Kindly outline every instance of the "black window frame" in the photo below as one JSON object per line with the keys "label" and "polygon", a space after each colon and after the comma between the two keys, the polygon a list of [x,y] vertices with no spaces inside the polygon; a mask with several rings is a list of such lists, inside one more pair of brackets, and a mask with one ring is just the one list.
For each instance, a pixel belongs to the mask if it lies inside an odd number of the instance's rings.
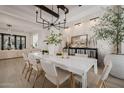
{"label": "black window frame", "polygon": [[[22,48],[22,36],[25,40],[24,43],[25,41],[25,45],[23,49],[26,49],[26,36],[18,35],[11,35],[14,36],[14,42],[15,50],[17,50],[17,43],[16,40],[18,36],[20,39],[20,48],[18,50],[21,50]],[[11,34],[4,33],[0,33],[1,37],[1,49],[0,50],[7,50],[5,49],[4,48],[4,37],[5,35],[9,35]],[[9,41],[10,44],[10,37],[8,41]]]}

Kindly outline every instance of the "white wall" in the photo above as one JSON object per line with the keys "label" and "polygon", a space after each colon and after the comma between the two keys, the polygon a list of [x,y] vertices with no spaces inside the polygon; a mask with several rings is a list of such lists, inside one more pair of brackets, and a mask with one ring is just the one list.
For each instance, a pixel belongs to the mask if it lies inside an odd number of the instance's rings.
{"label": "white wall", "polygon": [[43,49],[47,49],[47,46],[45,42],[43,41],[47,38],[45,37],[50,33],[45,29],[40,29],[42,30],[38,32],[38,48]]}
{"label": "white wall", "polygon": [[121,45],[121,53],[124,54],[124,41]]}

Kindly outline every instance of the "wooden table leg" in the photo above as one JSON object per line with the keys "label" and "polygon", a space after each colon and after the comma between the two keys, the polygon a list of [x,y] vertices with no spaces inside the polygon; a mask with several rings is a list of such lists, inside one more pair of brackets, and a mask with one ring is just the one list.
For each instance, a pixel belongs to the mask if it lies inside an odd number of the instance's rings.
{"label": "wooden table leg", "polygon": [[82,88],[87,88],[87,73],[84,73],[82,76]]}
{"label": "wooden table leg", "polygon": [[75,81],[73,73],[71,71],[71,87],[74,88],[75,88]]}

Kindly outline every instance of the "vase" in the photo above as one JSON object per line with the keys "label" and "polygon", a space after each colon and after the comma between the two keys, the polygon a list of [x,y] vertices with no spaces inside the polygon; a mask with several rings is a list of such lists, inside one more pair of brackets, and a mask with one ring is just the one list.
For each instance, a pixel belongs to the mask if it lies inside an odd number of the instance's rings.
{"label": "vase", "polygon": [[48,45],[49,55],[53,55],[51,56],[55,55],[55,44],[50,44]]}

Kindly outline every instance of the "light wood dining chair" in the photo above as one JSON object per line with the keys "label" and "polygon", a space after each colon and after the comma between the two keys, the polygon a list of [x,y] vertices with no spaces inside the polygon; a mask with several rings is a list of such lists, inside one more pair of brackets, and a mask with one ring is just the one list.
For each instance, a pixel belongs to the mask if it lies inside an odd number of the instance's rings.
{"label": "light wood dining chair", "polygon": [[25,78],[26,78],[28,73],[31,68],[31,66],[28,59],[28,53],[22,53],[23,58],[25,63],[22,71],[22,75],[25,71]]}
{"label": "light wood dining chair", "polygon": [[41,65],[44,71],[44,78],[42,87],[44,87],[45,81],[46,79],[50,81],[52,83],[57,86],[58,89],[62,83],[63,84],[66,80],[68,80],[69,79],[71,75],[70,72],[64,71],[66,70],[58,69],[57,69],[54,63],[47,60],[40,61],[41,63]]}
{"label": "light wood dining chair", "polygon": [[[107,87],[106,83],[110,72],[112,68],[112,63],[110,59],[109,59],[107,55],[104,59],[104,65],[105,65],[101,75],[96,75],[92,72],[89,73],[90,76],[88,76],[92,79],[88,81],[92,82],[90,83],[92,86],[93,87],[102,88],[102,87],[106,88]],[[82,78],[84,78],[78,75],[75,75],[75,80],[76,80],[81,83],[82,83]],[[89,86],[90,86],[90,85],[89,84]]]}
{"label": "light wood dining chair", "polygon": [[33,85],[32,87],[34,87],[37,79],[43,74],[43,72],[42,68],[40,64],[40,60],[36,59],[32,56],[29,56],[28,59],[31,65],[31,69],[29,73],[28,80],[29,81],[33,70],[35,73]]}

